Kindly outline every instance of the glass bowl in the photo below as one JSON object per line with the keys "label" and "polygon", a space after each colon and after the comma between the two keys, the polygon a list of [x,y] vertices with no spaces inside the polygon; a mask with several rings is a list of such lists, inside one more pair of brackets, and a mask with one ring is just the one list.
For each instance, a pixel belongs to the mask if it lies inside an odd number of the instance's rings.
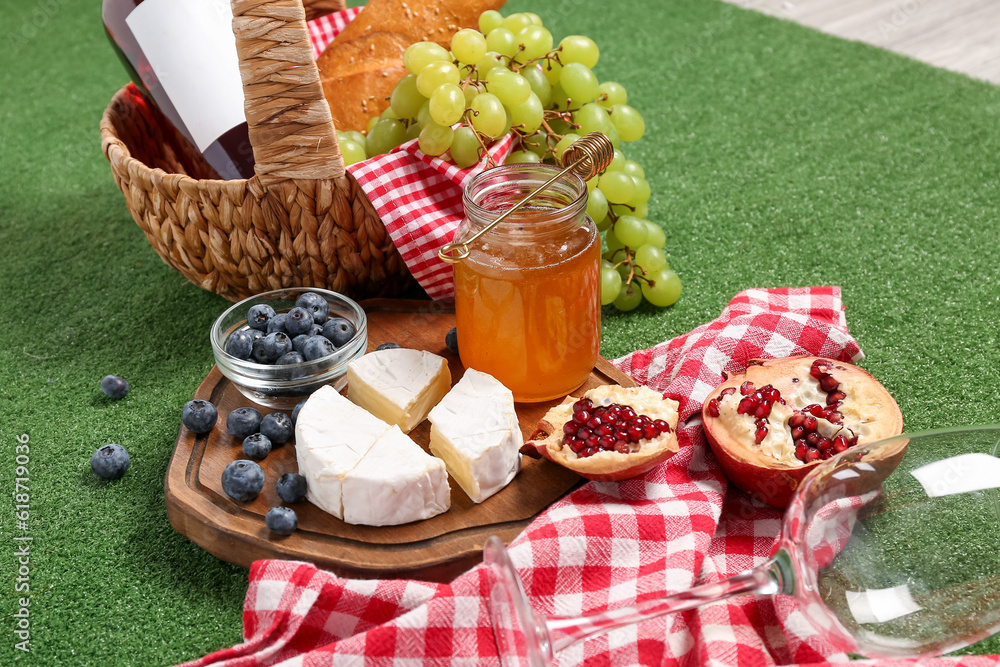
{"label": "glass bowl", "polygon": [[[318,288],[286,288],[262,293],[238,302],[223,313],[212,326],[210,336],[215,361],[221,373],[235,385],[243,395],[260,405],[281,410],[290,410],[300,401],[324,385],[333,385],[339,392],[346,383],[346,370],[349,363],[366,353],[368,340],[366,314],[356,302],[338,293]],[[235,331],[248,329],[247,312],[253,305],[268,304],[279,314],[290,310],[301,295],[308,292],[319,294],[326,299],[330,307],[329,317],[343,317],[355,325],[356,335],[331,355],[297,364],[281,365],[262,364],[234,357],[225,351],[226,340]]]}

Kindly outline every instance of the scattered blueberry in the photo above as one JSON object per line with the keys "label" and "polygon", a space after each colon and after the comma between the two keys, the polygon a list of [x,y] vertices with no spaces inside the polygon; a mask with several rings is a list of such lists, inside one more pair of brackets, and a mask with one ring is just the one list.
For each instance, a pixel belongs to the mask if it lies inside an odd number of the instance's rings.
{"label": "scattered blueberry", "polygon": [[398,343],[389,342],[388,343],[384,343],[376,347],[375,351],[390,349],[398,349],[401,347]]}
{"label": "scattered blueberry", "polygon": [[457,356],[459,354],[457,333],[457,327],[453,327],[446,334],[445,341],[446,347]]}
{"label": "scattered blueberry", "polygon": [[259,431],[262,416],[259,411],[251,407],[242,407],[231,411],[227,417],[226,423],[228,432],[236,438],[243,439]]}
{"label": "scattered blueberry", "polygon": [[322,335],[323,329],[322,325],[316,324],[314,323],[310,329],[306,334],[310,336],[315,335]]}
{"label": "scattered blueberry", "polygon": [[292,342],[286,333],[280,332],[274,332],[268,334],[254,343],[252,354],[253,359],[259,363],[269,364],[275,362],[279,357],[292,350]]}
{"label": "scattered blueberry", "polygon": [[263,488],[265,479],[264,472],[260,465],[252,461],[242,459],[233,461],[226,466],[222,475],[222,485],[224,492],[232,498],[239,501],[249,501],[254,499]]}
{"label": "scattered blueberry", "polygon": [[287,313],[281,313],[274,316],[268,323],[266,331],[268,334],[276,332],[288,333],[286,328],[288,316]]}
{"label": "scattered blueberry", "polygon": [[294,429],[291,418],[286,414],[282,412],[274,412],[265,416],[262,420],[260,426],[260,433],[264,435],[276,446],[282,445],[289,441],[293,436]]}
{"label": "scattered blueberry", "polygon": [[302,408],[305,404],[308,399],[304,399],[296,404],[291,413],[291,418],[293,425],[297,422],[298,415]]}
{"label": "scattered blueberry", "polygon": [[306,497],[307,485],[306,478],[302,475],[298,473],[285,473],[277,480],[276,489],[278,495],[284,502],[291,503],[296,503],[301,501]]}
{"label": "scattered blueberry", "polygon": [[279,506],[271,508],[265,516],[265,524],[269,530],[280,535],[290,535],[297,527],[297,516],[293,509]]}
{"label": "scattered blueberry", "polygon": [[329,315],[329,305],[325,298],[317,293],[308,292],[301,295],[296,302],[296,306],[304,308],[312,313],[315,323],[320,324],[326,321]]}
{"label": "scattered blueberry", "polygon": [[336,345],[324,336],[311,336],[304,342],[302,353],[306,360],[314,360],[332,354],[336,351]]}
{"label": "scattered blueberry", "polygon": [[262,331],[266,330],[271,319],[276,316],[273,308],[266,304],[258,304],[251,307],[248,312],[247,321],[251,328]]}
{"label": "scattered blueberry", "polygon": [[251,337],[251,344],[252,344],[265,335],[266,335],[264,331],[256,329],[249,329],[245,331]]}
{"label": "scattered blueberry", "polygon": [[292,350],[279,357],[275,362],[276,365],[289,365],[303,363],[305,360],[304,356],[300,352]]}
{"label": "scattered blueberry", "polygon": [[128,453],[121,445],[112,443],[98,448],[91,457],[91,469],[98,477],[108,480],[115,480],[120,478],[124,475],[130,464],[130,459]]}
{"label": "scattered blueberry", "polygon": [[331,341],[338,348],[347,344],[356,334],[356,330],[353,324],[349,321],[340,317],[335,317],[327,321],[323,326],[323,335]]}
{"label": "scattered blueberry", "polygon": [[101,382],[101,389],[106,395],[113,399],[120,399],[127,395],[129,388],[129,383],[121,377],[110,375],[106,375]]}
{"label": "scattered blueberry", "polygon": [[269,438],[261,433],[254,433],[243,439],[242,446],[242,450],[245,456],[255,460],[262,460],[269,454],[272,448],[272,443]]}
{"label": "scattered blueberry", "polygon": [[[239,330],[230,334],[226,342],[225,351],[232,356],[241,359],[249,359],[252,350],[254,338],[247,331]],[[252,330],[259,334],[263,333],[256,330]]]}
{"label": "scattered blueberry", "polygon": [[306,340],[310,337],[310,334],[303,334],[296,336],[292,339],[292,343],[293,351],[297,352],[302,353],[304,344]]}
{"label": "scattered blueberry", "polygon": [[217,420],[218,414],[215,406],[210,402],[199,399],[194,399],[186,403],[182,410],[182,424],[195,433],[201,434],[209,432],[214,426]]}
{"label": "scattered blueberry", "polygon": [[291,336],[308,333],[314,324],[312,312],[304,308],[299,307],[295,307],[288,312],[285,322],[285,330]]}

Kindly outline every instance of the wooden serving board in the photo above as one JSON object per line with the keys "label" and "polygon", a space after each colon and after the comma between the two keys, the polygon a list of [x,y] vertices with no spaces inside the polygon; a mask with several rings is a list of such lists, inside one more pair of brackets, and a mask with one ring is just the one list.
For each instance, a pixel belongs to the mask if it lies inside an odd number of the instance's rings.
{"label": "wooden serving board", "polygon": [[[543,510],[582,481],[575,473],[548,461],[523,457],[522,468],[510,485],[478,505],[472,502],[452,479],[451,510],[430,519],[398,526],[374,527],[347,524],[306,501],[293,505],[298,517],[298,530],[285,538],[267,530],[263,517],[271,507],[284,504],[276,494],[275,483],[284,472],[297,472],[294,441],[275,449],[260,463],[266,474],[265,488],[252,503],[232,501],[221,489],[221,475],[227,463],[243,457],[240,441],[229,434],[224,423],[230,410],[249,405],[266,414],[272,410],[252,403],[214,367],[195,393],[195,397],[211,401],[219,410],[219,422],[209,434],[197,435],[182,427],[166,474],[165,493],[168,516],[173,527],[205,550],[226,561],[248,568],[254,560],[271,558],[308,561],[344,577],[411,578],[446,582],[479,562],[485,539],[495,534],[508,544]],[[369,351],[385,341],[433,352],[448,359],[454,385],[464,373],[461,361],[444,346],[445,333],[456,324],[452,307],[434,302],[376,299],[360,303],[368,315]],[[590,378],[576,394],[602,384],[634,385],[633,380],[600,358]],[[527,438],[546,411],[559,400],[544,403],[516,405],[522,431]],[[428,447],[430,426],[426,420],[409,434],[419,444]]]}

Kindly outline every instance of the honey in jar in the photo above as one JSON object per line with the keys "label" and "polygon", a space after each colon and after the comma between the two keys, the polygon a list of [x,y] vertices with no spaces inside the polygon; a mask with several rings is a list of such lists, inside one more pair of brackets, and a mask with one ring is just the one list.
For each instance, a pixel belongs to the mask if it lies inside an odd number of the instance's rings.
{"label": "honey in jar", "polygon": [[[601,315],[599,289],[601,241],[594,224],[586,215],[587,187],[576,175],[566,174],[471,245],[470,256],[454,265],[455,305],[460,356],[464,365],[491,374],[511,390],[516,401],[535,402],[562,397],[579,387],[589,376],[599,355]],[[464,201],[466,217],[455,238],[469,238],[559,172],[557,168],[537,164],[518,164],[491,169],[475,177],[465,189]]]}

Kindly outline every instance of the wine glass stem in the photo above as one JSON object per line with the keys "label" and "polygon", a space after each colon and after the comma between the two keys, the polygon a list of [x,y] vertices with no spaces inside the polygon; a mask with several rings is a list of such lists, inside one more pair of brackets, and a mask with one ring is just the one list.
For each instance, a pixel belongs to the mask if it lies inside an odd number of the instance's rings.
{"label": "wine glass stem", "polygon": [[773,594],[779,591],[781,576],[772,560],[754,569],[717,582],[705,584],[671,595],[653,600],[644,601],[632,606],[589,614],[579,617],[547,617],[547,624],[550,634],[552,652],[556,653],[573,644],[594,635],[610,631],[615,628],[633,624],[663,615],[687,610],[709,603],[723,600],[740,594]]}

